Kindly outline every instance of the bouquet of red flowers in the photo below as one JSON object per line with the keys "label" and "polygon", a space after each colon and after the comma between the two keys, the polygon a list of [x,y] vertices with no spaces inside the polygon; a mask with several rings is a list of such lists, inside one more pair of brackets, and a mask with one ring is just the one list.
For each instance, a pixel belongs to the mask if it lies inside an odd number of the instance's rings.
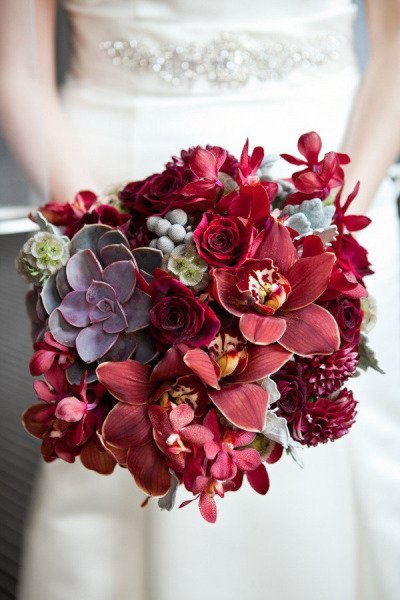
{"label": "bouquet of red flowers", "polygon": [[110,475],[117,464],[129,470],[138,486],[150,497],[158,497],[160,508],[172,508],[177,487],[182,484],[190,494],[181,506],[198,499],[201,514],[208,522],[216,521],[216,496],[239,490],[245,477],[256,492],[266,494],[269,488],[268,465],[279,460],[284,451],[300,463],[299,448],[334,441],[347,433],[354,422],[357,404],[350,390],[342,386],[359,368],[378,367],[361,331],[374,318],[363,279],[371,272],[366,251],[350,233],[368,226],[369,218],[347,213],[359,187],[347,198],[341,198],[347,155],[331,152],[320,158],[321,140],[314,132],[301,136],[297,145],[302,158],[282,154],[283,158],[301,169],[288,180],[273,179],[270,172],[271,161],[258,146],[250,155],[247,142],[239,161],[222,147],[193,147],[170,160],[164,171],[114,189],[101,197],[82,191],[70,204],[47,203],[33,217],[41,229],[26,242],[17,259],[18,270],[34,285],[28,296],[28,309],[33,323],[34,352],[29,366],[32,376],[44,376],[33,384],[40,402],[27,409],[22,419],[27,430],[42,441],[43,460],[74,462],[78,456],[86,468]]}

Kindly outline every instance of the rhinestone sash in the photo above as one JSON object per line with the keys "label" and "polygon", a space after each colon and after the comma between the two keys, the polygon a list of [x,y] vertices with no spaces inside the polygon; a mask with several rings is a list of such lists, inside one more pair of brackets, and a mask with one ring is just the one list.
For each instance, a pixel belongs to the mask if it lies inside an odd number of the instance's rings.
{"label": "rhinestone sash", "polygon": [[116,66],[124,67],[136,73],[153,74],[172,86],[192,86],[200,80],[206,81],[209,85],[236,88],[243,87],[252,81],[259,82],[281,79],[300,69],[317,68],[339,59],[341,55],[340,49],[342,40],[330,34],[320,35],[307,39],[291,39],[279,41],[265,41],[255,40],[248,36],[223,33],[206,44],[189,43],[176,45],[168,44],[157,44],[146,39],[114,40],[101,41],[100,48]]}

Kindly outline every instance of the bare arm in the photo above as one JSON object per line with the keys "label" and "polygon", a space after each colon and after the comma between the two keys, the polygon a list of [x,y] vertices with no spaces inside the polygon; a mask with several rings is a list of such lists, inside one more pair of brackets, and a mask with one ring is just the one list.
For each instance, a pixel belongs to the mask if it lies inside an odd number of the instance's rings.
{"label": "bare arm", "polygon": [[345,193],[350,191],[357,180],[361,180],[360,192],[352,206],[352,213],[366,213],[375,193],[388,168],[397,158],[400,152],[400,0],[366,0],[367,16],[370,47],[370,56],[367,68],[353,107],[352,115],[345,138],[343,149],[352,156],[352,163],[346,168],[347,180]]}
{"label": "bare arm", "polygon": [[0,0],[0,121],[3,133],[13,152],[40,192],[52,200],[62,202],[71,200],[78,190],[89,187],[95,191],[95,184],[84,165],[69,129],[67,121],[60,104],[55,81],[55,50],[54,45],[56,0]]}

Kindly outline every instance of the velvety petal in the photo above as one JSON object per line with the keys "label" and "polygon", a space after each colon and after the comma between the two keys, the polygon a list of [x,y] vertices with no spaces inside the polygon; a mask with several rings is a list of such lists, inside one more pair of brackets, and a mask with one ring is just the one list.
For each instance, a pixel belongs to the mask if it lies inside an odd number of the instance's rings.
{"label": "velvety petal", "polygon": [[64,318],[66,322],[75,327],[79,327],[80,328],[88,326],[90,322],[89,313],[91,307],[90,306],[86,299],[86,291],[72,291],[65,296],[58,309]]}
{"label": "velvety petal", "polygon": [[216,479],[223,481],[234,478],[238,469],[237,468],[232,459],[230,455],[225,451],[220,451],[217,456],[215,461],[211,468],[211,475]]}
{"label": "velvety petal", "polygon": [[247,303],[243,294],[237,289],[238,278],[233,272],[222,269],[214,269],[212,272],[214,284],[214,293],[216,298],[223,307],[230,313],[236,316],[241,316],[246,309],[247,311]]}
{"label": "velvety petal", "polygon": [[208,442],[212,439],[213,435],[209,429],[202,425],[196,424],[186,426],[180,433],[182,439],[186,442],[193,445],[197,445],[201,446]]}
{"label": "velvety petal", "polygon": [[268,258],[272,259],[275,265],[284,276],[288,270],[295,261],[297,257],[297,253],[288,230],[285,226],[271,218],[267,222],[263,239],[256,251],[254,257],[259,259]]}
{"label": "velvety petal", "polygon": [[199,509],[202,516],[207,522],[211,523],[215,523],[217,518],[217,509],[215,499],[208,494],[204,492],[200,495],[199,504]]}
{"label": "velvety petal", "polygon": [[203,475],[201,475],[196,477],[193,486],[192,490],[194,494],[198,494],[206,490],[210,482],[210,478]]}
{"label": "velvety petal", "polygon": [[152,439],[152,433],[151,424],[147,412],[147,406],[143,405],[139,406],[135,406],[123,403],[118,403],[110,412],[106,418],[103,427],[102,434],[106,443],[121,448],[128,448],[132,446],[143,445]]}
{"label": "velvety petal", "polygon": [[266,422],[266,414],[268,406],[269,397],[268,392],[258,385],[254,384],[235,384],[226,387],[220,390],[210,391],[209,395],[215,405],[232,424],[242,429],[249,431],[261,432],[265,428]]}
{"label": "velvety petal", "polygon": [[94,362],[103,356],[111,348],[118,338],[118,334],[109,334],[104,331],[101,323],[96,323],[80,330],[75,342],[77,351],[82,360],[88,363]]}
{"label": "velvety petal", "polygon": [[75,397],[71,396],[62,399],[57,405],[55,412],[56,417],[67,422],[77,422],[81,420],[86,411],[87,407],[86,403],[82,401]]}
{"label": "velvety petal", "polygon": [[238,468],[244,471],[251,471],[257,468],[261,463],[260,454],[255,449],[251,448],[247,448],[242,450],[235,450],[231,451],[231,455],[234,462]]}
{"label": "velvety petal", "polygon": [[132,474],[137,485],[147,494],[151,496],[163,496],[168,492],[171,482],[171,476],[163,456],[153,441],[141,447],[130,448],[127,461],[128,469]]}
{"label": "velvety petal", "polygon": [[292,353],[288,351],[278,344],[272,344],[265,346],[247,345],[248,359],[247,365],[244,371],[235,376],[231,376],[230,380],[239,383],[254,382],[260,380],[277,371],[291,358]]}
{"label": "velvety petal", "polygon": [[302,258],[295,262],[286,274],[286,276],[292,288],[288,298],[282,308],[285,310],[291,310],[301,308],[310,304],[320,296],[326,289],[336,258],[334,254],[330,252],[325,252],[318,255]]}
{"label": "velvety petal", "polygon": [[170,412],[169,417],[171,423],[174,431],[179,431],[193,421],[194,415],[194,410],[187,404],[183,403],[175,408]]}
{"label": "velvety petal", "polygon": [[150,296],[138,288],[136,288],[134,293],[128,302],[123,305],[124,312],[127,318],[128,326],[126,331],[129,333],[134,332],[148,326],[150,321],[151,300]]}
{"label": "velvety petal", "polygon": [[161,267],[162,261],[163,256],[161,251],[156,249],[150,248],[138,248],[134,250],[133,249],[132,253],[135,259],[139,269],[142,270],[151,275],[154,270]]}
{"label": "velvety petal", "polygon": [[338,349],[340,345],[340,338],[338,326],[333,316],[326,309],[314,304],[298,310],[285,313],[285,318],[287,325],[286,331],[278,342],[283,346],[290,351],[301,356],[305,356],[315,354],[330,354]]}
{"label": "velvety petal", "polygon": [[74,347],[75,345],[76,339],[81,330],[78,328],[71,325],[65,320],[60,311],[56,308],[50,315],[48,323],[49,324],[49,328],[55,340],[64,345],[68,347]]}
{"label": "velvety petal", "polygon": [[115,291],[118,300],[122,303],[126,302],[132,296],[135,286],[136,278],[134,265],[132,261],[120,261],[109,265],[104,269],[103,276],[103,281],[109,284]]}
{"label": "velvety petal", "polygon": [[46,281],[40,294],[43,306],[47,313],[50,314],[59,306],[61,302],[61,298],[56,285],[56,275],[52,274]]}
{"label": "velvety petal", "polygon": [[186,375],[191,373],[190,369],[183,361],[182,353],[176,347],[171,347],[154,367],[150,377],[150,381],[155,383],[164,381],[170,378]]}
{"label": "velvety petal", "polygon": [[211,361],[211,359],[207,353],[199,348],[197,348],[187,351],[183,358],[184,362],[191,370],[194,373],[206,384],[215,389],[219,389],[218,376],[216,364]]}
{"label": "velvety petal", "polygon": [[254,470],[247,472],[247,478],[252,488],[259,494],[264,495],[268,492],[270,485],[268,474],[265,466],[262,464]]}
{"label": "velvety petal", "polygon": [[214,439],[220,442],[221,440],[220,430],[218,418],[215,409],[210,409],[212,410],[209,410],[204,419],[203,424],[212,431],[213,435],[214,435]]}
{"label": "velvety petal", "polygon": [[154,386],[148,382],[151,372],[151,368],[135,360],[127,360],[115,363],[109,362],[101,364],[97,369],[97,375],[99,380],[110,392],[115,397],[120,401],[125,403],[137,405],[145,404],[149,401],[149,396]]}
{"label": "velvety petal", "polygon": [[115,303],[115,312],[110,315],[108,319],[103,322],[103,330],[107,333],[113,334],[114,333],[119,333],[123,331],[127,328],[127,320],[123,309],[120,303],[117,300]]}
{"label": "velvety petal", "polygon": [[256,345],[267,345],[278,341],[282,336],[286,328],[285,320],[281,318],[273,316],[260,315],[253,313],[247,313],[241,316],[239,324],[241,332],[246,339]]}
{"label": "velvety petal", "polygon": [[81,450],[79,456],[82,463],[85,468],[92,470],[100,474],[107,475],[112,473],[116,465],[116,461],[114,457],[104,449],[100,449],[94,440],[91,440],[84,445]]}
{"label": "velvety petal", "polygon": [[207,346],[214,338],[220,330],[220,322],[218,318],[214,312],[209,305],[205,304],[203,305],[204,315],[204,323],[202,327],[196,335],[190,340],[190,344],[194,346]]}
{"label": "velvety petal", "polygon": [[89,249],[85,249],[70,257],[66,267],[66,273],[68,281],[72,288],[77,291],[86,291],[94,280],[97,281],[101,281],[102,277],[102,268],[94,253]]}
{"label": "velvety petal", "polygon": [[218,443],[214,440],[209,440],[204,444],[204,448],[205,454],[207,459],[212,460],[216,457],[218,453],[221,449],[221,444]]}

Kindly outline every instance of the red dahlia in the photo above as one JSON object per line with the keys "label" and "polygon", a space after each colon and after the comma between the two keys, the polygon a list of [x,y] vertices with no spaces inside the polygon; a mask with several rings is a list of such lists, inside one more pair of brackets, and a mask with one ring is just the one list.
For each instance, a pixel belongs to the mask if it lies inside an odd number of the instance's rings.
{"label": "red dahlia", "polygon": [[355,421],[357,401],[354,400],[353,393],[344,387],[334,398],[319,398],[314,402],[308,401],[307,412],[303,417],[300,425],[295,433],[297,438],[303,445],[312,446],[329,441],[333,441],[347,434],[350,428]]}
{"label": "red dahlia", "polygon": [[337,351],[327,356],[314,356],[310,358],[298,358],[297,361],[303,369],[303,381],[307,381],[307,391],[309,396],[320,396],[329,395],[338,390],[348,378],[354,374],[359,360],[359,355],[355,347],[351,346],[343,346]]}

